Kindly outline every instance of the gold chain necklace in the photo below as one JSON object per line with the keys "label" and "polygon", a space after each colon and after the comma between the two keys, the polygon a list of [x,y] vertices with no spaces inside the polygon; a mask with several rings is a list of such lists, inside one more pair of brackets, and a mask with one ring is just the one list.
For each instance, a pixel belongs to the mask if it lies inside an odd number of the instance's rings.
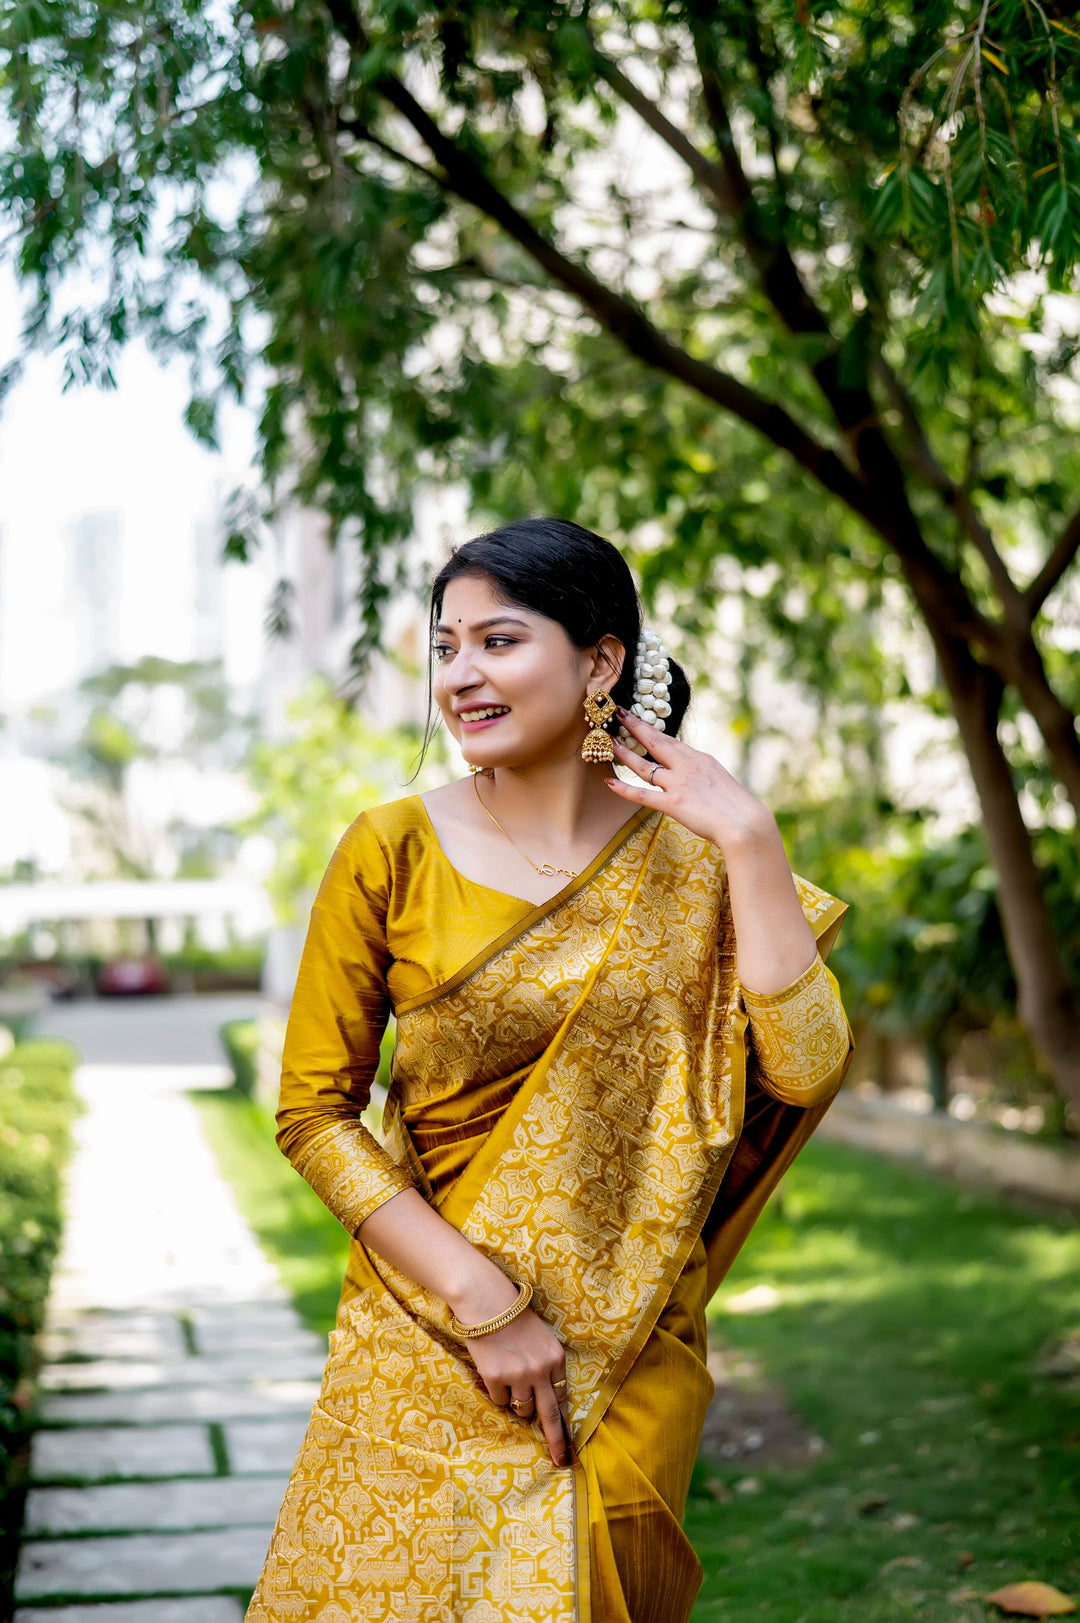
{"label": "gold chain necklace", "polygon": [[538,874],[547,877],[564,874],[567,878],[577,877],[577,872],[548,863],[536,864],[521,848],[485,804],[480,794],[478,780],[480,774],[476,774],[473,778],[475,792],[481,807],[499,830]]}

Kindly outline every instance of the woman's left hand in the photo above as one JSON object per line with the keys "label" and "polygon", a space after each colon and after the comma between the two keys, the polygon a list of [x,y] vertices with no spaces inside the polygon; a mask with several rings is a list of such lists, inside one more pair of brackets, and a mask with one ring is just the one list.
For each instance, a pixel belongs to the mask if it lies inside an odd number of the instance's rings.
{"label": "woman's left hand", "polygon": [[630,784],[614,777],[605,780],[615,794],[632,802],[656,807],[719,848],[724,858],[737,948],[737,972],[743,987],[767,994],[784,989],[811,966],[818,949],[798,897],[776,820],[768,809],[748,791],[713,757],[659,731],[639,718],[620,710],[620,718],[629,733],[646,747],[657,764],[655,769],[614,738],[616,760],[633,771],[639,781]]}
{"label": "woman's left hand", "polygon": [[731,773],[713,757],[665,734],[632,713],[619,709],[619,719],[628,732],[648,749],[656,768],[613,737],[616,761],[632,770],[642,782],[628,783],[613,776],[606,779],[609,787],[621,798],[644,805],[657,806],[696,834],[716,844],[726,857],[733,849],[779,840],[776,822],[768,808],[741,785]]}

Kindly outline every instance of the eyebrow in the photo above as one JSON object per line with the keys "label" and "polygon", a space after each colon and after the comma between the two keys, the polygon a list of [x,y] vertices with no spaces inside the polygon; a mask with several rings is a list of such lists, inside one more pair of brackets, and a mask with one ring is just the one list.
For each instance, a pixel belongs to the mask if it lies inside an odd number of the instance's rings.
{"label": "eyebrow", "polygon": [[[467,629],[478,632],[499,624],[506,624],[518,626],[528,630],[527,624],[519,619],[509,616],[496,616],[476,623]],[[445,623],[441,622],[436,626],[436,631],[440,633],[453,633],[454,628]]]}

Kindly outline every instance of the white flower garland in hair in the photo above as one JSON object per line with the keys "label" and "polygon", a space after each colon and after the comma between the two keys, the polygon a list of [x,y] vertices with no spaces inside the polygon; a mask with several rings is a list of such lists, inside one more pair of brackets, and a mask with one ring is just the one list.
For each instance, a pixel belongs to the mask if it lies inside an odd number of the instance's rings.
{"label": "white flower garland in hair", "polygon": [[[640,633],[635,660],[635,676],[634,699],[630,710],[661,731],[665,730],[667,717],[671,715],[670,694],[671,677],[668,650],[656,633],[644,627]],[[647,748],[632,737],[623,726],[619,727],[619,737],[626,746],[641,756],[647,755]]]}

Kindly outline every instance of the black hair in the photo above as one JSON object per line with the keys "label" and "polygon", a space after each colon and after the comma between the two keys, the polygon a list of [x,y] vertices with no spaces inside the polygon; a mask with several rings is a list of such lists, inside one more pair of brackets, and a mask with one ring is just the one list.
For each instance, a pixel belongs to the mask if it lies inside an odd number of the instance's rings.
{"label": "black hair", "polygon": [[[635,657],[641,626],[641,608],[633,576],[621,554],[611,542],[572,521],[546,517],[514,521],[464,543],[454,550],[432,582],[429,622],[430,642],[433,646],[446,588],[452,580],[469,575],[486,577],[492,582],[501,601],[539,614],[560,624],[576,649],[594,646],[605,634],[617,638],[626,648],[623,671],[609,690],[616,702],[628,709],[633,702]],[[676,735],[689,705],[691,687],[682,669],[669,654],[671,714],[665,720],[665,732]],[[429,662],[427,723],[421,753],[421,762],[433,732],[431,667]]]}

